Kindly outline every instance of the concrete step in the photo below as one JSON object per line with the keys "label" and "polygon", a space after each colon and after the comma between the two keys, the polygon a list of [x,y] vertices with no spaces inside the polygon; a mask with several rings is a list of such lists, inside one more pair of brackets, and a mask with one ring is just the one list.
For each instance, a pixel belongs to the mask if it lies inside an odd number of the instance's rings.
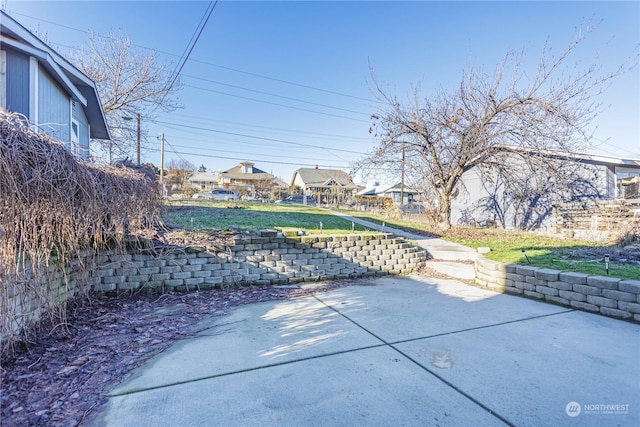
{"label": "concrete step", "polygon": [[473,264],[462,263],[453,261],[435,260],[430,260],[426,262],[426,267],[427,267],[443,275],[453,278],[467,281],[471,280],[475,280],[475,269]]}

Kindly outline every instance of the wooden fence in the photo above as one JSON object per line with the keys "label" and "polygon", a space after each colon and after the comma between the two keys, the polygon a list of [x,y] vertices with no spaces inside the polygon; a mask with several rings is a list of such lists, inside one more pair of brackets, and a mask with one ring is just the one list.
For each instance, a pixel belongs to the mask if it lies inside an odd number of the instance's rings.
{"label": "wooden fence", "polygon": [[619,231],[623,226],[631,224],[640,224],[640,199],[627,199],[625,200],[615,200],[597,201],[577,202],[555,205],[553,209],[553,215],[556,233],[568,230]]}

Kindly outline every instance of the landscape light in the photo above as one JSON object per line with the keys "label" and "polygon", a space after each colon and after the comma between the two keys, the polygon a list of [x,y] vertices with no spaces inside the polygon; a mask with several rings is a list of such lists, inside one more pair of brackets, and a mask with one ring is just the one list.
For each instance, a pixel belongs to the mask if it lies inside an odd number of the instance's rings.
{"label": "landscape light", "polygon": [[528,257],[524,248],[522,249],[521,250],[521,251],[524,255],[528,263],[531,264],[531,263]]}
{"label": "landscape light", "polygon": [[319,222],[320,230],[320,234],[322,234],[323,230],[323,222],[321,221]]}
{"label": "landscape light", "polygon": [[609,264],[610,258],[608,254],[607,253],[604,257],[605,264],[606,274],[609,275]]}

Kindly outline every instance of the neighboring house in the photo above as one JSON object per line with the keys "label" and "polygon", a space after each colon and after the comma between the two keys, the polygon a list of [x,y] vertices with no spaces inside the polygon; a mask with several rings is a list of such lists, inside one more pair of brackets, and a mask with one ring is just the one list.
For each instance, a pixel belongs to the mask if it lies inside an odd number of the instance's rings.
{"label": "neighboring house", "polygon": [[352,178],[345,171],[330,169],[322,169],[316,168],[302,168],[295,171],[292,180],[292,186],[296,186],[300,188],[304,194],[313,196],[317,203],[330,203],[342,201],[346,197],[354,195],[357,191],[357,187],[353,182]]}
{"label": "neighboring house", "polygon": [[279,184],[277,178],[273,175],[255,167],[254,163],[245,161],[230,169],[219,174],[217,185],[221,187],[234,190],[242,196],[257,197],[269,197],[269,193]]}
{"label": "neighboring house", "polygon": [[[387,197],[391,198],[396,205],[407,205],[413,202],[415,198],[419,193],[418,191],[406,186],[402,189],[402,184],[399,183],[395,185],[377,185],[358,192],[357,195],[364,196],[368,196]],[[402,202],[400,201],[402,196]]]}
{"label": "neighboring house", "polygon": [[201,191],[213,190],[217,185],[219,178],[219,173],[205,173],[199,172],[191,176],[188,180],[191,186]]}
{"label": "neighboring house", "polygon": [[0,108],[6,111],[19,113],[26,117],[34,129],[47,133],[56,140],[62,142],[74,153],[82,158],[89,158],[89,139],[110,139],[109,131],[94,82],[32,33],[4,12],[0,11]]}
{"label": "neighboring house", "polygon": [[[638,195],[634,177],[640,176],[640,160],[622,159],[603,156],[583,154],[566,154],[555,152],[532,152],[525,158],[512,149],[505,149],[495,154],[493,160],[494,166],[475,166],[464,172],[454,193],[455,197],[451,206],[451,224],[494,223],[500,227],[508,229],[548,229],[551,225],[553,205],[568,202],[594,200],[606,200],[624,197],[633,197]],[[494,165],[508,165],[507,171]],[[556,170],[549,174],[549,165]]]}

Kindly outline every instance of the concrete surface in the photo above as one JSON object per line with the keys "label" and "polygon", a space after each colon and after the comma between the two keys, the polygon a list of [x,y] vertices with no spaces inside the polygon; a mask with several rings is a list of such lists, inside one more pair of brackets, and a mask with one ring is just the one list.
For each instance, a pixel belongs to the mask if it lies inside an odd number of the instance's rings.
{"label": "concrete surface", "polygon": [[409,276],[372,279],[357,285],[292,300],[267,302],[238,307],[227,315],[203,322],[204,331],[167,349],[110,392],[107,405],[86,425],[103,426],[351,426],[356,425],[405,426],[482,426],[505,425],[530,426],[640,426],[640,326],[621,321],[468,286],[456,281]]}
{"label": "concrete surface", "polygon": [[[428,252],[432,260],[427,262],[427,266],[440,273],[445,274],[453,278],[465,280],[475,280],[475,270],[472,261],[476,260],[478,255],[476,251],[468,247],[439,238],[430,238],[398,229],[386,226],[383,227],[379,224],[347,215],[338,211],[326,210],[328,212],[377,231],[384,231],[413,241]],[[466,261],[463,263],[456,261]]]}

